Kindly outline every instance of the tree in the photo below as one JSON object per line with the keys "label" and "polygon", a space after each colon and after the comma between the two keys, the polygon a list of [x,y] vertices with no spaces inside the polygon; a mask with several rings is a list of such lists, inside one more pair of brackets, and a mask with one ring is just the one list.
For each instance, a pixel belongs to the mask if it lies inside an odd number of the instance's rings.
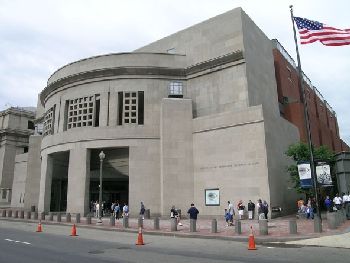
{"label": "tree", "polygon": [[[291,178],[291,182],[294,184],[294,188],[296,189],[298,193],[303,193],[308,196],[313,193],[313,188],[300,188],[300,182],[297,165],[297,161],[310,161],[310,153],[308,145],[302,142],[298,142],[289,146],[285,154],[290,157],[295,161],[295,164],[288,166],[287,170],[290,174]],[[317,148],[314,148],[313,152],[315,161],[324,161],[328,162],[331,168],[332,179],[335,185],[337,185],[335,176],[333,176],[334,173],[332,172],[335,162],[334,153],[326,146],[323,145]]]}

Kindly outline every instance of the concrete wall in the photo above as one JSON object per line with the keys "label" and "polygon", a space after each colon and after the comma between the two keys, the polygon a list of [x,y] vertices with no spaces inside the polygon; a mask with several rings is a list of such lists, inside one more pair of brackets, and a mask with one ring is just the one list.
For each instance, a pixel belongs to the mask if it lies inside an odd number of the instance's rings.
{"label": "concrete wall", "polygon": [[[246,205],[249,199],[254,200],[261,198],[269,200],[268,173],[266,159],[266,152],[264,134],[264,122],[261,107],[257,106],[241,111],[221,113],[216,115],[198,118],[194,120],[194,136],[193,140],[194,150],[194,169],[195,201],[202,215],[220,215],[227,206],[227,201],[232,201],[235,206],[241,198]],[[220,191],[220,206],[205,206],[204,190],[213,188],[218,188]]]}
{"label": "concrete wall", "polygon": [[343,152],[336,155],[336,173],[339,193],[346,193],[350,191],[350,152]]}
{"label": "concrete wall", "polygon": [[289,182],[290,177],[285,168],[291,163],[284,154],[290,144],[297,142],[300,138],[297,128],[280,116],[278,100],[277,87],[274,68],[273,47],[272,43],[266,36],[245,13],[242,16],[244,48],[245,52],[246,68],[249,98],[249,105],[262,105],[264,120],[264,127],[268,173],[270,194],[270,200],[267,200],[272,208],[274,206],[279,206],[286,210],[289,208],[293,209],[293,205],[297,197]]}
{"label": "concrete wall", "polygon": [[160,129],[161,133],[160,148],[160,157],[161,169],[160,173],[161,191],[161,211],[163,215],[169,214],[172,204],[184,211],[186,207],[189,207],[190,203],[194,201],[193,157],[192,128],[192,101],[188,99],[163,99],[161,107],[161,120]]}
{"label": "concrete wall", "polygon": [[14,177],[12,188],[11,207],[23,208],[26,197],[25,194],[25,187],[27,175],[28,153],[24,153],[26,154],[21,154],[16,156],[15,160]]}
{"label": "concrete wall", "polygon": [[24,209],[29,210],[33,206],[38,207],[39,193],[40,182],[41,162],[41,153],[40,155],[41,148],[41,144],[42,136],[31,136],[29,139],[28,163],[27,172],[27,178],[25,186],[25,190],[26,196],[24,204]]}
{"label": "concrete wall", "polygon": [[237,50],[242,50],[243,46],[241,16],[242,10],[241,8],[237,8],[185,29],[166,37],[145,46],[134,51],[137,52],[166,52],[170,49],[174,49],[175,54],[186,54],[187,65],[191,65],[224,55]]}

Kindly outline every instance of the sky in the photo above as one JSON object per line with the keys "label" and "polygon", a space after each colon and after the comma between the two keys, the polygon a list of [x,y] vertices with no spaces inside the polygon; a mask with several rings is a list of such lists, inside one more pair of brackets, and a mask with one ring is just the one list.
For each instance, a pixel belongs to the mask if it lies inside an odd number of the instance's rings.
{"label": "sky", "polygon": [[[171,0],[57,0],[0,0],[0,110],[13,106],[36,106],[38,94],[45,88],[47,80],[54,71],[67,64],[83,58],[110,53],[129,52],[168,35],[240,6],[271,40],[276,37],[296,62],[296,54],[289,5],[294,5],[294,15],[318,21],[341,29],[350,28],[350,20],[349,15],[350,1],[346,0],[331,1],[327,0],[288,0],[263,1],[259,0]],[[347,112],[350,100],[350,73],[350,46],[328,47],[318,43],[299,46],[302,69],[337,114],[341,138],[350,146],[350,119]]]}

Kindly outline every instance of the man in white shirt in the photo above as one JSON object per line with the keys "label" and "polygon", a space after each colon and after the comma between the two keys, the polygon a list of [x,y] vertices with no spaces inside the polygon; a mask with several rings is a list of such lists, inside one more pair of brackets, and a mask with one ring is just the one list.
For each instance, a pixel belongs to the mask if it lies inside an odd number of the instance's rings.
{"label": "man in white shirt", "polygon": [[339,210],[342,208],[342,198],[338,196],[340,195],[337,193],[333,200],[333,202],[335,205],[338,211]]}
{"label": "man in white shirt", "polygon": [[347,195],[345,192],[343,195],[343,202],[346,214],[347,219],[350,219],[350,196],[348,191]]}

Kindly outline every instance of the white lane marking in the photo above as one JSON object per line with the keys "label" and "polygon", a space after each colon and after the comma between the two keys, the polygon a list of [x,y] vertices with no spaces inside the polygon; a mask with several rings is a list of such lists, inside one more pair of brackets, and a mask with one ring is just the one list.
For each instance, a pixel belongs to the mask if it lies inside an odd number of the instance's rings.
{"label": "white lane marking", "polygon": [[274,247],[266,247],[270,249],[276,248]]}
{"label": "white lane marking", "polygon": [[17,243],[21,243],[24,244],[29,245],[32,243],[21,241],[15,240],[17,241],[9,239],[3,239],[6,241]]}

